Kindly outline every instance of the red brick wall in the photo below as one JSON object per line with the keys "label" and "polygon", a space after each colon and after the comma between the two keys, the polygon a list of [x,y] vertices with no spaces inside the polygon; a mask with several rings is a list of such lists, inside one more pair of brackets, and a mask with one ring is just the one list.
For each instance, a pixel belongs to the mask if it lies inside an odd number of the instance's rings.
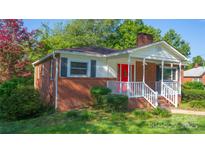
{"label": "red brick wall", "polygon": [[93,101],[90,93],[90,89],[94,86],[106,86],[106,82],[109,80],[116,80],[113,78],[63,78],[59,77],[58,88],[58,109],[61,111],[65,111],[70,109],[81,108],[92,105]]}
{"label": "red brick wall", "polygon": [[[55,63],[54,61],[53,70],[53,80],[50,80],[50,63],[51,59],[48,59],[48,60],[35,66],[35,70],[34,75],[35,76],[34,81],[34,85],[35,89],[39,90],[41,96],[44,101],[48,103],[54,104],[55,98],[55,87],[54,83],[55,79]],[[44,64],[44,75],[42,75],[42,67]],[[38,76],[38,72],[39,74],[39,79]],[[38,69],[39,68],[41,69]]]}
{"label": "red brick wall", "polygon": [[[154,63],[147,63],[146,67],[145,68],[145,81],[150,87],[154,89],[155,85],[156,77],[156,64]],[[143,66],[142,62],[136,61],[136,81],[142,81],[143,79]]]}

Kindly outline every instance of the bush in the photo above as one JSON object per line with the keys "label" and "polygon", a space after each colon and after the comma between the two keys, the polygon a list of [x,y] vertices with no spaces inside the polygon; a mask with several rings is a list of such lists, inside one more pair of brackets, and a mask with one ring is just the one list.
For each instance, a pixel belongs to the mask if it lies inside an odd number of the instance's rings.
{"label": "bush", "polygon": [[163,117],[170,117],[171,116],[171,112],[166,109],[157,107],[158,108],[153,109],[151,112],[153,115]]}
{"label": "bush", "polygon": [[204,86],[203,83],[195,81],[191,82],[185,82],[187,83],[183,84],[183,88],[186,89],[193,89],[204,90]]}
{"label": "bush", "polygon": [[23,86],[28,86],[33,87],[33,79],[31,78],[15,78],[10,80],[3,82],[5,83],[0,84],[0,98],[3,95],[10,96],[12,93],[12,91],[18,88],[25,87]]}
{"label": "bush", "polygon": [[126,111],[128,107],[128,97],[123,95],[119,95],[109,94],[110,95],[106,95],[102,96],[102,102],[103,108],[107,110],[108,111],[117,112]]}
{"label": "bush", "polygon": [[190,102],[189,103],[192,108],[200,109],[205,108],[205,100],[200,100],[202,101],[197,100],[199,101],[195,100]]}
{"label": "bush", "polygon": [[194,100],[205,100],[205,91],[204,90],[200,90],[192,89],[194,90],[183,89],[182,92],[182,100],[186,102]]}
{"label": "bush", "polygon": [[1,119],[10,120],[16,120],[25,119],[29,118],[36,117],[46,112],[52,112],[53,110],[54,109],[49,106],[44,104],[40,98],[40,96],[38,92],[33,88],[32,81],[30,78],[17,78],[7,81],[0,85],[0,117]]}
{"label": "bush", "polygon": [[8,97],[2,96],[4,97],[0,97],[0,116],[2,119],[11,120],[17,120],[30,118],[38,116],[44,111],[46,107],[44,106],[42,101],[40,99],[39,93],[35,90],[33,88],[23,87],[25,88],[21,88],[15,89],[13,90],[11,95]]}
{"label": "bush", "polygon": [[99,86],[91,88],[91,91],[90,89],[91,94],[93,97],[95,101],[95,103],[94,101],[95,105],[100,106],[102,102],[102,97],[103,95],[107,95],[111,93],[111,90],[109,88],[103,87],[97,87]]}

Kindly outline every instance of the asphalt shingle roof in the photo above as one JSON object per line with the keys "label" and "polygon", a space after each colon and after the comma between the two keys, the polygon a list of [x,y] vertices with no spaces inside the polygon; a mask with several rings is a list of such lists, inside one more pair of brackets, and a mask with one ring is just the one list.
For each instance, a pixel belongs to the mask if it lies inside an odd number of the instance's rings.
{"label": "asphalt shingle roof", "polygon": [[78,51],[76,52],[81,52],[91,54],[97,54],[106,55],[115,53],[119,53],[119,51],[124,51],[122,50],[116,50],[107,48],[97,47],[83,47],[79,48],[71,48],[61,49],[58,51],[65,51],[74,52]]}
{"label": "asphalt shingle roof", "polygon": [[184,77],[198,77],[202,76],[205,72],[205,67],[200,66],[202,67],[193,68],[189,70],[185,71],[184,72]]}

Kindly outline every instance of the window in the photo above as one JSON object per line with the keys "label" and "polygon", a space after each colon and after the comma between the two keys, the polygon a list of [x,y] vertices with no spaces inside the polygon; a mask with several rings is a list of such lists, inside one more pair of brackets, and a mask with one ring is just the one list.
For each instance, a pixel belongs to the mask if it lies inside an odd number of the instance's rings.
{"label": "window", "polygon": [[201,79],[199,78],[193,78],[192,81],[201,82]]}
{"label": "window", "polygon": [[50,80],[53,80],[53,60],[51,60],[50,63]]}
{"label": "window", "polygon": [[71,62],[70,65],[70,73],[71,77],[73,75],[81,75],[79,76],[87,75],[88,67],[88,63],[86,62]]}
{"label": "window", "polygon": [[164,80],[176,80],[174,81],[178,80],[176,78],[176,68],[164,68]]}

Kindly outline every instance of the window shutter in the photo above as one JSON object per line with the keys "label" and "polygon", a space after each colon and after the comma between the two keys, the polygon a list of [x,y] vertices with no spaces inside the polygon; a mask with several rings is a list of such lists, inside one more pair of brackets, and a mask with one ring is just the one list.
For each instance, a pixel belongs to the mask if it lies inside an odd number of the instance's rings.
{"label": "window shutter", "polygon": [[96,77],[96,60],[91,60],[91,77]]}
{"label": "window shutter", "polygon": [[68,61],[67,58],[62,57],[61,60],[61,76],[63,77],[67,77],[67,65]]}

